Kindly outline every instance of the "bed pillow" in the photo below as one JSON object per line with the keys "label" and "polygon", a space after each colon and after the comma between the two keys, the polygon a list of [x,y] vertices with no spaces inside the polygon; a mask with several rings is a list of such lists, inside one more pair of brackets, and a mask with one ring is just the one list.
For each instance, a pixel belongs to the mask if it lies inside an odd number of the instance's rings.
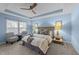
{"label": "bed pillow", "polygon": [[33,34],[30,34],[30,37],[33,37]]}
{"label": "bed pillow", "polygon": [[27,39],[31,36],[29,35],[25,36],[22,38],[22,42],[23,41],[27,42]]}
{"label": "bed pillow", "polygon": [[32,42],[33,38],[31,37],[30,36],[27,40],[27,43],[31,44],[30,43]]}

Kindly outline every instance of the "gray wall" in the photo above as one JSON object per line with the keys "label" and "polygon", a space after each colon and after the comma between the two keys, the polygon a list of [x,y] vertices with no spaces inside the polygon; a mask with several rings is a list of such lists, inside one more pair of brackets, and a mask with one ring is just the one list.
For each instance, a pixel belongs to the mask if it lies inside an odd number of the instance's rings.
{"label": "gray wall", "polygon": [[75,6],[73,11],[72,14],[72,44],[74,48],[75,48],[78,53],[79,53],[79,5]]}
{"label": "gray wall", "polygon": [[0,43],[5,41],[5,36],[6,28],[6,24],[5,17],[4,19],[1,15],[0,18]]}

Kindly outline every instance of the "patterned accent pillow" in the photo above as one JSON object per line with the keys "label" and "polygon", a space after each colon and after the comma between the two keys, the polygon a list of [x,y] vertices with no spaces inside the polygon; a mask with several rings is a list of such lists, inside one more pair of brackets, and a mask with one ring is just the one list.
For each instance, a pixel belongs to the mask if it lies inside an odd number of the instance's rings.
{"label": "patterned accent pillow", "polygon": [[31,44],[31,43],[33,39],[34,38],[30,37],[27,39],[27,43]]}

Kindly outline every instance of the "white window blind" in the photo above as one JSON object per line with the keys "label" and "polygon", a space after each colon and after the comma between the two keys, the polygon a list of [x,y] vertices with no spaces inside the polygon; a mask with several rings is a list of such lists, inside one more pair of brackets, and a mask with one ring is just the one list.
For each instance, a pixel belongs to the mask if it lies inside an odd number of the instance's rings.
{"label": "white window blind", "polygon": [[23,33],[21,32],[26,31],[27,27],[26,22],[19,22],[20,28],[20,33]]}
{"label": "white window blind", "polygon": [[9,32],[13,32],[15,34],[19,33],[18,32],[18,22],[17,21],[7,20],[6,24],[7,22],[7,27],[6,25],[7,29],[6,32],[9,33]]}
{"label": "white window blind", "polygon": [[19,34],[23,32],[24,31],[26,31],[27,27],[26,22],[22,22],[10,20],[7,20],[6,23],[7,30],[6,31],[7,33],[12,32],[15,34]]}

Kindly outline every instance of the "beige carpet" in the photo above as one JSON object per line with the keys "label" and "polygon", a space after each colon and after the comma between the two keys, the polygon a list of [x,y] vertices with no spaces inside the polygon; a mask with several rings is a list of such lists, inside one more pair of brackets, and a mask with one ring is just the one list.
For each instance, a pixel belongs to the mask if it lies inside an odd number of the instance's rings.
{"label": "beige carpet", "polygon": [[51,47],[49,48],[47,54],[50,55],[77,55],[77,53],[74,49],[71,44],[67,43],[64,43],[64,45],[52,43]]}
{"label": "beige carpet", "polygon": [[[21,42],[17,42],[12,45],[11,44],[3,45],[0,46],[0,55],[37,55],[39,54],[34,51],[28,48],[21,45]],[[50,47],[47,52],[47,55],[77,55],[76,51],[75,51],[71,45],[67,43],[66,45],[66,43],[63,45],[52,43]]]}

